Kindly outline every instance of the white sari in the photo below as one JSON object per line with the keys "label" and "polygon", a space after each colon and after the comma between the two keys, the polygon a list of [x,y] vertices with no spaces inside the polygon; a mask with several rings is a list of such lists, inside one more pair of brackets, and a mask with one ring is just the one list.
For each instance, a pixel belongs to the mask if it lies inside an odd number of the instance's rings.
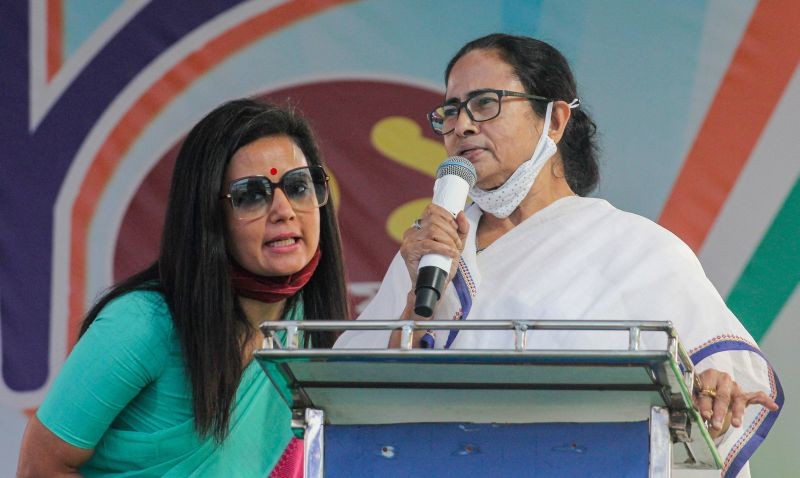
{"label": "white sari", "polygon": [[[475,248],[475,232],[482,211],[474,204],[466,210],[470,231],[457,274],[437,306],[433,319],[491,320],[496,319],[633,320],[672,321],[698,372],[712,367],[730,374],[745,391],[762,390],[783,406],[783,393],[776,375],[750,335],[725,304],[706,276],[695,254],[676,236],[648,219],[616,209],[604,200],[573,196],[560,199],[522,222],[477,255]],[[761,443],[779,414],[756,405],[747,408],[741,428],[732,428],[716,442],[723,461],[723,477],[749,477],[748,459]],[[375,297],[358,320],[392,320],[400,317],[412,286],[400,254],[396,255]],[[528,336],[528,349],[618,348],[627,346],[627,333],[620,333],[619,342],[610,344],[606,333],[600,338],[593,332],[539,331]],[[515,346],[511,331],[462,331],[456,335],[445,331],[436,331],[435,348],[482,349],[506,349]],[[336,343],[336,348],[386,348],[390,331],[353,331],[344,333]],[[645,335],[643,347],[656,345]]]}

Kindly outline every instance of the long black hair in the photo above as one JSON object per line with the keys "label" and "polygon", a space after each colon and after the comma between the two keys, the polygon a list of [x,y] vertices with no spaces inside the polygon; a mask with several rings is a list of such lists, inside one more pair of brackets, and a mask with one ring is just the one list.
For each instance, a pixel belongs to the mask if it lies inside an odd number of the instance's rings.
{"label": "long black hair", "polygon": [[[462,47],[449,62],[445,71],[445,85],[455,63],[464,55],[474,50],[484,49],[496,51],[502,60],[509,64],[522,84],[526,93],[569,102],[578,97],[576,83],[567,61],[559,51],[547,43],[530,37],[495,33],[471,41]],[[585,196],[595,189],[599,180],[598,148],[596,141],[596,126],[582,106],[573,110],[559,145],[562,155],[566,180],[573,191],[578,195]],[[540,117],[544,117],[546,110],[546,102],[531,100],[532,107]]]}
{"label": "long black hair", "polygon": [[[223,104],[211,112],[192,129],[184,141],[175,163],[158,260],[151,266],[109,290],[89,311],[81,327],[81,336],[109,301],[133,290],[156,290],[162,293],[168,306],[182,347],[187,373],[191,379],[196,429],[201,436],[212,434],[219,443],[227,436],[231,408],[243,371],[243,347],[252,337],[254,330],[247,320],[236,296],[229,275],[230,260],[226,246],[226,229],[221,194],[227,165],[238,149],[262,137],[286,134],[300,147],[310,165],[323,165],[311,128],[295,111],[260,101],[241,99]],[[344,320],[349,319],[340,235],[332,200],[320,209],[320,246],[322,254],[318,267],[301,292],[288,300],[283,314],[289,312],[302,295],[305,318],[320,320]],[[329,331],[312,334],[311,339],[315,347],[331,347],[335,337]]]}

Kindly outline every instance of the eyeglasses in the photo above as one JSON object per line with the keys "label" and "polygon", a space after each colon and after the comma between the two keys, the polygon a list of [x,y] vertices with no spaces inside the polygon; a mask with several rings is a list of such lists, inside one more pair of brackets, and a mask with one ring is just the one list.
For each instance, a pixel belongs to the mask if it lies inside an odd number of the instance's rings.
{"label": "eyeglasses", "polygon": [[553,101],[548,98],[540,96],[505,90],[483,89],[471,93],[466,100],[459,102],[455,99],[443,105],[436,108],[427,115],[433,130],[436,134],[443,135],[450,134],[454,130],[461,109],[465,108],[470,119],[474,122],[481,122],[490,120],[498,116],[501,111],[501,101],[503,97],[518,97],[542,101]]}
{"label": "eyeglasses", "polygon": [[327,203],[329,195],[328,185],[329,177],[321,166],[306,166],[287,171],[278,182],[274,182],[263,176],[249,176],[234,180],[230,184],[228,194],[221,195],[220,199],[229,198],[235,215],[240,220],[252,220],[260,218],[266,214],[272,202],[276,189],[282,189],[294,211],[310,211],[323,206]]}

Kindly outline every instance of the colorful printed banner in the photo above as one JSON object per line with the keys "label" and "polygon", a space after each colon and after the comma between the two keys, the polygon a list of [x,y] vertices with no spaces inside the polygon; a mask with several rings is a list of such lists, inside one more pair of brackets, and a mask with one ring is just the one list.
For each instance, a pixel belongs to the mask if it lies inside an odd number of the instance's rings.
{"label": "colorful printed banner", "polygon": [[[255,96],[293,105],[312,121],[331,172],[344,240],[350,293],[359,309],[373,295],[405,229],[429,200],[435,168],[447,155],[425,120],[425,113],[442,98],[444,65],[461,45],[472,38],[495,31],[524,34],[548,40],[568,56],[578,79],[583,103],[599,126],[603,155],[601,188],[595,193],[619,207],[658,220],[694,247],[714,284],[780,371],[789,400],[800,387],[793,338],[800,336],[800,245],[800,142],[796,126],[800,121],[800,3],[792,0],[700,1],[506,0],[499,2],[472,1],[216,0],[186,2],[128,0],[3,2],[0,17],[0,412],[0,474],[12,475],[26,412],[36,407],[74,342],[82,314],[102,290],[152,261],[157,251],[171,169],[179,144],[192,125],[219,103],[241,96]],[[754,460],[754,471],[776,476],[800,466],[788,449],[799,437],[800,415],[787,410]]]}

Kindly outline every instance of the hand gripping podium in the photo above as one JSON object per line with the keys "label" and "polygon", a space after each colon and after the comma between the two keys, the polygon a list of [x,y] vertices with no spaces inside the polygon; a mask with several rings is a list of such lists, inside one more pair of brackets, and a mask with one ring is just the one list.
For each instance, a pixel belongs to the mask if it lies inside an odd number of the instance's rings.
{"label": "hand gripping podium", "polygon": [[[304,440],[304,476],[309,478],[406,477],[574,477],[578,476],[621,477],[719,476],[722,463],[700,415],[692,404],[694,369],[670,322],[598,321],[491,321],[286,321],[262,323],[264,346],[254,355],[291,410],[293,431]],[[500,330],[513,336],[514,348],[503,350],[411,349],[412,334],[416,330]],[[401,349],[312,349],[296,347],[309,332],[324,330],[365,330],[401,329]],[[530,336],[542,331],[593,332],[624,338],[620,347],[601,349],[537,350],[525,348]],[[645,349],[640,345],[645,334],[662,338],[646,342],[664,344]]]}

